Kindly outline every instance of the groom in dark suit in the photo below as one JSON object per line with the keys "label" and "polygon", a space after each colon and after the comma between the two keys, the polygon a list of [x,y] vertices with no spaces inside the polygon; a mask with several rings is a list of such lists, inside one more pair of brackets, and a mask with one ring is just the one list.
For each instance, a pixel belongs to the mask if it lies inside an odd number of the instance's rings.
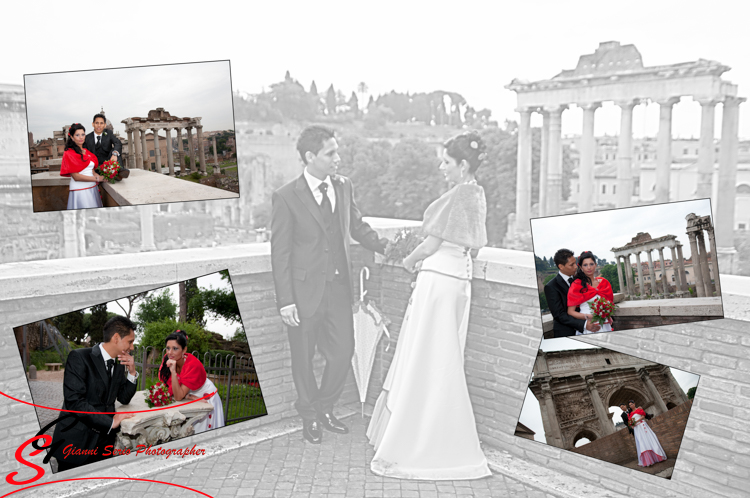
{"label": "groom in dark suit", "polygon": [[[106,322],[103,331],[104,342],[90,348],[71,350],[66,361],[63,386],[64,398],[63,409],[87,412],[115,412],[115,400],[127,405],[135,393],[138,374],[135,369],[134,358],[130,355],[135,337],[133,323],[125,317],[115,316]],[[75,417],[69,417],[56,423],[52,441],[53,455],[58,463],[58,471],[66,470],[107,458],[104,453],[112,453],[112,448],[105,448],[114,444],[121,420],[135,416],[131,414],[77,413]],[[60,419],[71,414],[61,411]],[[116,365],[115,358],[120,361]]]}
{"label": "groom in dark suit", "polygon": [[559,270],[558,275],[545,285],[544,291],[548,306],[554,319],[553,330],[555,338],[571,336],[576,335],[576,331],[582,331],[586,329],[591,332],[597,332],[601,327],[597,324],[590,321],[574,318],[567,313],[567,298],[569,289],[577,269],[576,259],[572,251],[563,248],[556,252],[553,259]]}
{"label": "groom in dark suit", "polygon": [[[354,201],[352,182],[347,178],[336,175],[340,158],[333,130],[323,126],[311,126],[302,131],[296,146],[305,166],[303,174],[275,191],[272,196],[271,253],[277,306],[287,329],[290,344],[292,374],[298,396],[295,406],[303,420],[303,437],[315,445],[322,440],[321,427],[336,433],[347,433],[349,429],[333,415],[333,407],[342,393],[354,350],[352,306],[353,301],[349,241],[349,235],[368,249],[383,253],[387,243],[364,221]],[[312,362],[316,347],[327,361],[319,388],[314,374]]]}
{"label": "groom in dark suit", "polygon": [[[97,113],[94,117],[92,125],[94,130],[85,137],[84,148],[95,154],[98,160],[98,164],[101,165],[106,161],[111,160],[121,162],[122,144],[118,137],[111,131],[105,130],[106,126],[106,119],[103,114]],[[117,179],[127,178],[129,175],[129,171],[121,165]]]}

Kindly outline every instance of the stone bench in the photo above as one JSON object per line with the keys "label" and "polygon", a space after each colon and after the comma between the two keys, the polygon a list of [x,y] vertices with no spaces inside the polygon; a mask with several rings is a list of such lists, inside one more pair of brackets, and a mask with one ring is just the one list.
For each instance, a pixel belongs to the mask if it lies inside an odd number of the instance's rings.
{"label": "stone bench", "polygon": [[45,367],[46,366],[48,370],[57,371],[62,367],[62,363],[45,363]]}

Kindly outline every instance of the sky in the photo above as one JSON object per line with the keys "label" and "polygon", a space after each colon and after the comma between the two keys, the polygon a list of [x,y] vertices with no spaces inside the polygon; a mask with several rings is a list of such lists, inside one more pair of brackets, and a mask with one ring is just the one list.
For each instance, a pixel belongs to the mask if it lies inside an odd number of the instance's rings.
{"label": "sky", "polygon": [[[527,389],[519,420],[523,424],[535,432],[534,440],[546,443],[539,405],[538,401],[531,391]],[[602,349],[602,348],[568,338],[556,338],[554,339],[543,339],[540,345],[540,349],[546,352],[579,349]],[[673,376],[685,393],[692,387],[696,387],[700,376],[670,367],[670,370]],[[608,411],[614,414],[612,419],[615,423],[621,421],[620,414],[623,412],[617,407],[609,407]]]}
{"label": "sky", "polygon": [[[614,262],[613,247],[622,247],[628,243],[640,232],[647,232],[654,238],[666,235],[675,235],[683,246],[683,257],[691,258],[691,250],[686,231],[686,216],[691,213],[701,216],[711,215],[709,198],[687,201],[559,216],[532,219],[531,223],[534,254],[541,258],[551,258],[557,250],[564,247],[569,249],[577,255],[584,251],[592,251],[596,257]],[[671,259],[671,250],[664,250],[664,260]],[[659,256],[657,251],[652,251],[652,260],[658,260]],[[647,256],[642,252],[641,262],[648,261]],[[631,256],[631,262],[635,264],[635,257]],[[710,241],[706,238],[707,248]]]}
{"label": "sky", "polygon": [[[93,131],[93,116],[103,108],[115,131],[120,132],[120,137],[126,137],[125,126],[121,121],[129,117],[147,117],[149,111],[161,107],[175,117],[201,117],[204,131],[234,129],[232,94],[229,61],[216,61],[190,64],[179,64],[85,71],[59,72],[25,75],[28,128],[33,134],[35,140],[51,137],[52,131],[77,122],[83,124],[87,132]],[[159,136],[166,136],[164,131]]]}
{"label": "sky", "polygon": [[[340,0],[325,2],[212,2],[184,1],[177,9],[169,1],[116,10],[116,28],[90,29],[102,23],[101,2],[80,2],[67,9],[57,1],[13,2],[2,7],[6,24],[0,34],[1,46],[14,48],[4,51],[0,83],[23,84],[23,74],[230,59],[234,90],[254,94],[283,79],[287,70],[307,88],[314,79],[320,92],[332,84],[348,95],[363,81],[375,95],[393,90],[404,92],[454,91],[463,95],[474,108],[490,108],[498,122],[517,118],[515,93],[504,88],[512,79],[543,80],[576,66],[580,55],[593,53],[601,41],[616,41],[637,46],[647,67],[709,58],[732,68],[722,77],[739,86],[739,96],[750,96],[750,60],[747,56],[747,22],[737,1],[672,0],[619,2],[538,0],[525,2],[484,2],[477,0],[440,4],[424,0],[411,1],[347,2]],[[674,107],[673,132],[674,137],[699,136],[700,108],[687,97]],[[658,105],[636,107],[633,127],[635,136],[654,135],[658,126]],[[596,112],[596,134],[615,134],[619,127],[619,110],[607,103]],[[582,111],[576,108],[564,112],[562,130],[564,134],[581,133]],[[750,139],[750,103],[740,106],[739,137]],[[110,106],[96,98],[78,111],[88,117],[90,107]],[[720,136],[722,106],[717,106],[716,137]],[[106,56],[91,54],[100,42]],[[535,114],[531,125],[538,126],[542,120]]]}

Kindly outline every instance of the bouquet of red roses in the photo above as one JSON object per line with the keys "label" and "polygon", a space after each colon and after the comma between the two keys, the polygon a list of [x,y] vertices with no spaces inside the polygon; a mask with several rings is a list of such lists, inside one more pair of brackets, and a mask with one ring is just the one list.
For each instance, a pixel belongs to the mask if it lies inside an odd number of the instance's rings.
{"label": "bouquet of red roses", "polygon": [[168,388],[165,384],[160,382],[154,385],[147,390],[145,401],[150,408],[165,406],[173,402],[173,398],[169,393]]}
{"label": "bouquet of red roses", "polygon": [[115,178],[120,168],[120,164],[116,161],[108,160],[101,165],[97,168],[97,172],[101,175],[106,178],[109,183],[114,184],[115,182]]}
{"label": "bouquet of red roses", "polygon": [[601,296],[599,296],[593,303],[591,307],[593,314],[592,321],[602,325],[606,322],[615,311],[617,307],[614,303]]}

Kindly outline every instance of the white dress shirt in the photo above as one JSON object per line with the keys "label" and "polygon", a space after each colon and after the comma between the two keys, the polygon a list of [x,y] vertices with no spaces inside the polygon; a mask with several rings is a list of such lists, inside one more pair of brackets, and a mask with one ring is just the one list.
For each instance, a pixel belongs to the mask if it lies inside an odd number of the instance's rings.
{"label": "white dress shirt", "polygon": [[[107,370],[107,360],[116,358],[111,357],[104,347],[103,348],[103,343],[99,343],[99,347],[104,361],[105,370]],[[126,369],[127,375],[127,380],[135,384],[139,374],[136,370],[136,376],[131,375]],[[108,434],[112,428],[111,426]],[[113,426],[114,422],[113,420],[112,424]]]}
{"label": "white dress shirt", "polygon": [[570,288],[571,282],[568,281],[569,278],[573,278],[573,276],[570,276],[566,275],[561,271],[559,271],[559,274],[564,280],[568,285]]}
{"label": "white dress shirt", "polygon": [[304,176],[313,195],[318,205],[321,205],[323,199],[323,195],[319,188],[320,184],[325,182],[328,186],[327,195],[331,203],[331,208],[335,213],[336,201],[335,191],[330,176],[327,176],[323,182],[309,173],[307,167],[304,168]]}

